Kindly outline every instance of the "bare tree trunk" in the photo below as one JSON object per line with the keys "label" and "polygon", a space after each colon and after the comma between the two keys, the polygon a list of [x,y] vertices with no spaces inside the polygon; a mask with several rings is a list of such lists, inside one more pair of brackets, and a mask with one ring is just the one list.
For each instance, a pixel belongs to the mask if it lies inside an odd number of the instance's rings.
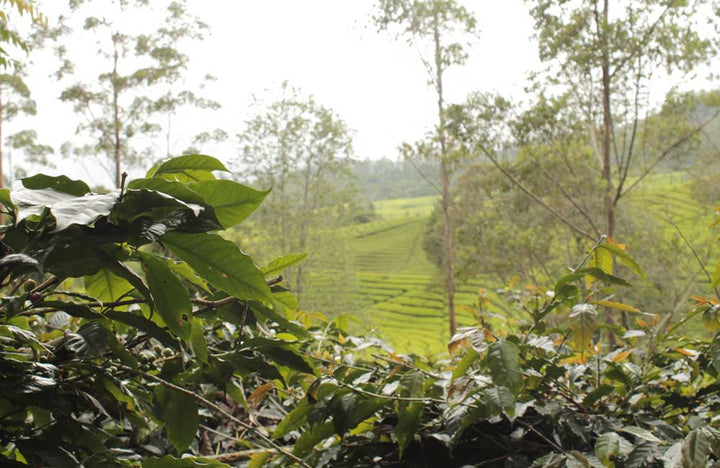
{"label": "bare tree trunk", "polygon": [[456,331],[455,302],[455,283],[453,271],[454,263],[454,254],[452,228],[450,213],[450,170],[447,158],[447,144],[445,134],[445,124],[443,90],[443,68],[440,39],[438,10],[436,6],[434,20],[434,43],[435,47],[436,87],[438,102],[438,115],[439,119],[438,136],[441,152],[440,156],[441,164],[440,170],[442,190],[443,228],[444,262],[445,287],[447,298],[450,337],[454,335]]}
{"label": "bare tree trunk", "polygon": [[112,77],[113,97],[114,123],[114,154],[116,182],[116,187],[120,188],[122,184],[121,163],[121,146],[120,129],[119,110],[118,67],[119,55],[117,47],[117,43],[115,43],[114,58],[114,64]]}
{"label": "bare tree trunk", "polygon": [[606,233],[608,237],[613,237],[615,229],[615,206],[613,196],[613,186],[611,170],[611,140],[613,129],[612,127],[610,73],[610,55],[607,30],[608,24],[608,14],[609,0],[604,0],[604,7],[602,15],[602,25],[599,24],[602,43],[602,96],[603,118],[602,159],[602,177],[605,182],[604,197],[604,209],[606,220]]}

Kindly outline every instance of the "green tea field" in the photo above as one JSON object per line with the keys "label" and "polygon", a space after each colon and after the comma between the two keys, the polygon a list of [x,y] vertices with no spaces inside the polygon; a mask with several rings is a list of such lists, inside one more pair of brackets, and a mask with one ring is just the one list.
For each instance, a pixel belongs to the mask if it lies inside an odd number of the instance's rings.
{"label": "green tea field", "polygon": [[[374,201],[375,210],[383,219],[349,228],[348,233],[358,275],[358,283],[355,301],[363,319],[365,329],[374,329],[399,352],[413,352],[421,354],[436,354],[445,350],[449,336],[442,280],[437,268],[428,261],[422,248],[422,238],[426,223],[435,203],[436,197],[420,197]],[[701,230],[706,230],[711,219],[708,208],[698,205],[690,196],[690,187],[683,174],[659,174],[648,181],[645,186],[634,191],[628,201],[641,204],[662,220],[668,221],[666,233],[672,236],[675,231],[674,223],[691,238]],[[482,292],[489,301],[487,313],[505,315],[509,309],[495,291],[500,285],[489,280],[477,279],[458,286],[456,301],[459,327],[477,324],[478,293]]]}

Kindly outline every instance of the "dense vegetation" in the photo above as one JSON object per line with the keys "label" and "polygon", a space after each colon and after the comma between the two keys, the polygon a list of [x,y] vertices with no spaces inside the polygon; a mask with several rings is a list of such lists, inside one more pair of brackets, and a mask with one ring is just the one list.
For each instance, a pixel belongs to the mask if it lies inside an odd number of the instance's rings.
{"label": "dense vegetation", "polygon": [[[174,467],[275,466],[706,467],[720,465],[720,265],[717,252],[718,149],[720,93],[672,90],[655,103],[647,95],[659,77],[689,78],[717,55],[717,2],[526,0],[543,68],[530,78],[525,103],[482,91],[450,103],[448,71],[466,64],[478,31],[472,10],[455,0],[378,0],[371,22],[418,51],[437,104],[434,127],[420,140],[400,145],[401,161],[354,161],[353,131],[336,111],[285,82],[272,102],[259,102],[235,134],[237,157],[226,163],[195,149],[228,138],[226,129],[201,128],[203,114],[221,106],[199,92],[214,78],[205,74],[195,89],[185,89],[192,70],[186,46],[207,36],[210,28],[181,1],[117,0],[112,14],[91,0],[70,0],[68,13],[48,21],[30,0],[3,0],[0,17],[0,136],[0,256],[0,464],[4,466]],[[2,189],[20,171],[3,171],[3,150],[23,152],[27,163],[49,164],[56,149],[40,143],[37,130],[2,130],[39,110],[25,81],[33,67],[12,53],[52,48],[61,101],[73,106],[77,134],[58,151],[63,157],[98,158],[115,186],[36,173]],[[175,130],[175,118],[192,107],[198,126],[190,133]],[[95,44],[96,80],[85,71],[88,44]],[[122,170],[142,163],[152,167],[134,179]],[[130,28],[132,15],[146,15],[147,23]]]}
{"label": "dense vegetation", "polygon": [[[213,172],[227,169],[210,156],[191,155],[168,160],[110,194],[92,194],[85,183],[64,177],[32,176],[14,191],[3,190],[2,201],[7,222],[2,243],[3,290],[0,367],[3,377],[1,440],[5,465],[24,466],[215,466],[249,460],[251,464],[318,466],[462,466],[667,466],[704,467],[710,457],[720,456],[720,435],[714,427],[719,369],[716,340],[685,337],[682,327],[696,320],[715,333],[720,328],[717,301],[700,295],[678,321],[613,299],[632,286],[618,274],[640,280],[646,273],[620,244],[601,239],[551,288],[508,291],[507,301],[519,317],[512,326],[479,308],[476,326],[464,328],[448,342],[449,360],[395,354],[378,338],[351,336],[343,315],[331,320],[321,315],[296,312],[297,303],[276,274],[302,260],[299,256],[282,257],[262,268],[216,232],[242,222],[267,195],[233,181],[215,179]],[[628,314],[630,327],[602,323],[600,310]],[[615,347],[603,346],[605,334],[615,337]]]}

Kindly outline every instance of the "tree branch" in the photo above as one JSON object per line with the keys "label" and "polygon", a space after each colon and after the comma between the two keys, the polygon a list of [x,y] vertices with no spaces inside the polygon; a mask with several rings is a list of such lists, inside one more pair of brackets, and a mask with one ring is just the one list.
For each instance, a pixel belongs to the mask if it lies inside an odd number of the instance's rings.
{"label": "tree branch", "polygon": [[652,172],[654,168],[668,156],[672,151],[680,146],[692,137],[701,131],[705,127],[720,115],[720,110],[717,110],[711,117],[707,119],[697,127],[683,136],[665,150],[627,189],[618,196],[616,196],[616,200],[617,200],[626,195],[646,177]]}
{"label": "tree branch", "polygon": [[595,240],[595,238],[587,232],[577,226],[557,211],[552,208],[544,202],[537,196],[528,189],[498,162],[496,158],[479,142],[473,137],[476,145],[505,176],[517,187],[534,201],[542,207],[553,216],[575,232],[590,240]]}

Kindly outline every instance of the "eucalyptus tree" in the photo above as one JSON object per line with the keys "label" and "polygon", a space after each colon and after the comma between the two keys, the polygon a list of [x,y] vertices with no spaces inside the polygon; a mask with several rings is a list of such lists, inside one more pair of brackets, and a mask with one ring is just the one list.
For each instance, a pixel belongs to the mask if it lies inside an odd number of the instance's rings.
{"label": "eucalyptus tree", "polygon": [[547,66],[538,76],[543,82],[541,87],[556,92],[560,90],[569,98],[567,103],[583,117],[590,143],[597,159],[603,184],[602,195],[604,219],[602,231],[611,238],[616,233],[616,212],[619,202],[664,161],[683,148],[707,123],[719,115],[715,113],[691,126],[652,127],[660,120],[649,118],[654,111],[651,90],[668,79],[679,79],[691,76],[716,53],[715,20],[716,5],[714,1],[646,0],[582,0],[575,2],[556,0],[527,0],[534,23],[541,61]]}
{"label": "eucalyptus tree", "polygon": [[18,27],[19,18],[13,15],[28,17],[30,25],[41,27],[45,19],[38,11],[32,1],[18,0],[4,0],[2,4],[2,10],[0,16],[0,41],[10,45],[10,50],[0,46],[0,65],[4,70],[0,77],[0,187],[4,186],[6,177],[12,179],[12,174],[6,174],[4,167],[5,156],[11,148],[25,152],[31,161],[47,163],[46,156],[53,152],[52,148],[37,142],[37,131],[25,128],[9,135],[7,124],[20,116],[34,116],[37,111],[37,104],[31,97],[31,92],[26,82],[27,59],[12,58],[13,48],[26,56],[38,45],[35,35],[18,32],[23,27]]}
{"label": "eucalyptus tree", "polygon": [[[268,254],[307,253],[312,237],[335,225],[347,215],[349,182],[351,175],[352,135],[344,121],[330,109],[284,83],[282,97],[261,109],[247,121],[238,136],[239,158],[243,168],[237,170],[256,185],[272,189],[261,210],[257,213],[266,241],[264,246]],[[293,290],[302,298],[305,269],[301,264],[290,278]]]}
{"label": "eucalyptus tree", "polygon": [[397,32],[398,37],[404,37],[410,45],[418,44],[426,54],[421,57],[429,77],[429,81],[436,93],[438,118],[436,127],[430,138],[416,145],[404,145],[404,154],[411,157],[416,156],[432,157],[440,160],[440,184],[439,191],[442,197],[443,227],[443,266],[447,298],[450,334],[454,336],[456,329],[454,296],[455,292],[453,234],[450,211],[451,203],[450,184],[455,155],[449,147],[445,124],[445,111],[446,107],[444,81],[445,72],[454,65],[462,65],[467,59],[466,44],[458,39],[466,40],[477,34],[476,20],[472,14],[455,0],[380,0],[374,20],[380,31],[393,30]]}
{"label": "eucalyptus tree", "polygon": [[[77,133],[87,137],[83,144],[64,144],[64,152],[80,157],[97,156],[99,162],[113,178],[116,185],[120,186],[124,166],[131,166],[152,154],[152,139],[164,133],[163,153],[171,153],[171,125],[173,117],[182,106],[194,106],[215,109],[218,104],[200,97],[185,87],[184,80],[189,71],[189,58],[182,48],[192,41],[203,40],[208,27],[205,23],[187,11],[186,3],[182,0],[163,2],[161,10],[157,2],[151,4],[146,0],[118,0],[110,2],[94,2],[86,0],[70,0],[70,16],[61,16],[51,34],[56,40],[54,49],[61,62],[56,77],[67,84],[60,96],[61,100],[71,104],[79,119]],[[88,60],[78,54],[95,53],[96,60]],[[150,27],[138,28],[139,18]],[[96,50],[89,50],[86,43],[95,43]],[[98,73],[97,78],[87,79],[92,73]]]}

